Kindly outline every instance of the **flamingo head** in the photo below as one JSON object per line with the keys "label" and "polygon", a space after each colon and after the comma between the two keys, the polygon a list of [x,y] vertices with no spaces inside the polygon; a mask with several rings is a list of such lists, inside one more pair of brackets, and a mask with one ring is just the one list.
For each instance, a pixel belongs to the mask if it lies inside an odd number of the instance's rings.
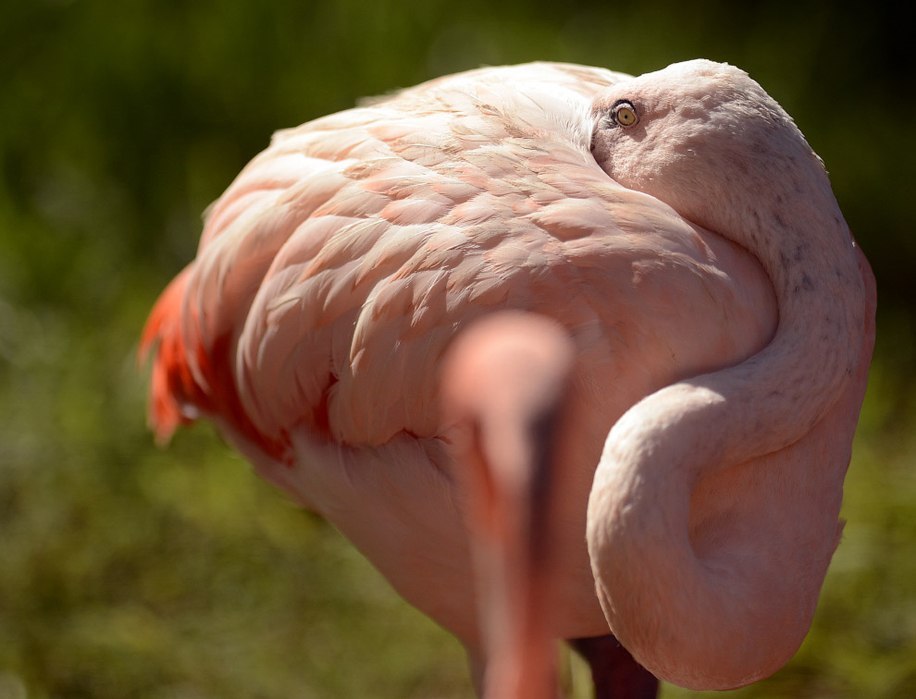
{"label": "flamingo head", "polygon": [[[650,194],[675,209],[688,220],[723,234],[733,232],[740,238],[740,229],[752,233],[761,219],[772,220],[774,212],[793,196],[818,190],[833,198],[824,167],[788,114],[744,70],[702,59],[684,62],[613,85],[595,98],[592,107],[593,126],[591,148],[598,165],[612,178],[625,187]],[[757,240],[735,240],[754,249]]]}

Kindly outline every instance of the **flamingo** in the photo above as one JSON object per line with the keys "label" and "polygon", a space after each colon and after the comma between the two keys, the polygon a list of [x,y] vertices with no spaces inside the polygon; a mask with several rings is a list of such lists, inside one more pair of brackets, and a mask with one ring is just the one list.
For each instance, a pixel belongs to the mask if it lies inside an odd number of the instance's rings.
{"label": "flamingo", "polygon": [[[691,689],[724,689],[748,684],[774,673],[794,654],[809,628],[826,570],[840,536],[839,506],[874,339],[875,281],[839,210],[822,163],[785,111],[747,74],[732,66],[695,59],[636,77],[592,67],[547,63],[481,69],[437,79],[380,100],[278,133],[208,211],[197,257],[165,290],[147,320],[140,351],[154,351],[149,414],[159,440],[166,440],[180,424],[203,417],[213,421],[263,478],[334,524],[366,555],[403,597],[458,637],[468,651],[477,687],[487,687],[513,651],[499,637],[573,638],[591,665],[600,696],[610,696],[603,663],[621,663]],[[487,510],[473,494],[475,465],[467,449],[468,419],[485,434],[495,411],[455,394],[446,348],[474,321],[504,308],[533,313],[560,326],[573,349],[561,382],[542,365],[531,384],[556,386],[557,438],[547,443],[528,434],[522,451],[554,465],[544,511],[528,518],[546,537],[547,572],[540,583],[522,554],[508,552],[501,567],[492,563],[501,542],[488,535]],[[508,588],[487,581],[487,570],[540,601],[546,626],[538,627],[499,603]],[[490,446],[486,473],[504,473],[511,450]],[[603,655],[619,640],[625,655]]]}
{"label": "flamingo", "polygon": [[443,418],[460,427],[452,437],[452,452],[461,465],[461,486],[468,497],[470,536],[479,602],[478,619],[487,656],[493,659],[484,678],[483,697],[495,698],[555,699],[557,686],[551,634],[552,591],[558,571],[553,570],[554,532],[551,526],[564,499],[562,465],[552,455],[562,450],[558,441],[562,426],[562,403],[567,390],[575,352],[574,345],[562,327],[547,318],[506,312],[485,318],[460,335],[445,357],[442,384]]}
{"label": "flamingo", "polygon": [[[516,312],[501,312],[484,318],[459,335],[445,357],[442,384],[443,419],[458,426],[450,444],[455,460],[461,464],[461,486],[467,495],[472,551],[479,602],[478,615],[486,655],[493,659],[482,682],[482,696],[495,699],[554,699],[557,695],[556,655],[552,637],[553,589],[561,572],[553,563],[560,541],[553,526],[566,498],[562,458],[565,399],[569,396],[575,345],[559,324],[544,317]],[[573,640],[573,645],[592,666],[597,697],[655,698],[658,680],[632,660],[612,636]]]}

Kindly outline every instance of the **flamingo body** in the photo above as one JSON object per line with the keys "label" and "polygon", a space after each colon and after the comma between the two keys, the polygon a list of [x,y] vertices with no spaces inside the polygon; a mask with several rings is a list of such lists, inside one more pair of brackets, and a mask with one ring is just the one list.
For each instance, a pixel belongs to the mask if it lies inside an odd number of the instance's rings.
{"label": "flamingo body", "polygon": [[[340,528],[409,601],[457,635],[473,654],[483,655],[468,547],[468,506],[457,463],[446,448],[456,426],[440,411],[440,362],[451,340],[472,321],[499,308],[533,311],[563,326],[577,348],[565,423],[571,425],[563,459],[566,494],[558,509],[554,635],[568,639],[614,633],[656,674],[690,686],[733,686],[770,673],[790,656],[798,638],[761,657],[727,658],[704,644],[694,657],[673,640],[657,615],[640,626],[641,606],[676,597],[675,610],[706,598],[653,575],[669,532],[634,506],[656,496],[673,507],[691,551],[712,568],[735,557],[750,562],[747,594],[771,595],[771,564],[796,567],[776,596],[794,628],[806,628],[837,536],[837,513],[873,335],[874,290],[866,263],[839,221],[835,238],[836,295],[855,310],[829,316],[850,349],[830,354],[836,376],[811,384],[796,434],[773,418],[778,400],[771,397],[755,426],[747,404],[739,428],[695,409],[700,389],[736,407],[743,395],[726,371],[745,371],[744,386],[754,383],[750,365],[786,334],[784,303],[812,252],[795,262],[778,243],[732,233],[745,217],[761,216],[739,173],[732,180],[735,202],[718,179],[709,188],[715,205],[694,205],[697,189],[681,171],[717,147],[697,109],[731,116],[736,99],[772,101],[739,70],[693,61],[639,79],[595,68],[549,63],[483,69],[444,78],[277,134],[208,211],[197,258],[168,286],[151,314],[142,342],[155,349],[150,417],[161,439],[183,422],[201,417],[213,420],[263,477]],[[642,140],[624,130],[605,135],[607,113],[629,86],[640,91]],[[640,445],[660,454],[706,452],[717,468],[683,467],[690,477],[671,477]],[[766,137],[735,143],[720,158],[738,158],[747,145],[746,170],[768,162]],[[745,454],[739,437],[723,437],[719,446],[694,449],[699,431],[749,434]],[[664,125],[683,97],[689,134]],[[785,254],[791,278],[774,278],[772,258]],[[692,632],[715,635],[720,610],[710,610],[709,626]],[[697,376],[722,377],[722,385],[687,386]],[[796,145],[794,126],[778,122],[774,130]],[[619,544],[640,526],[639,547]],[[812,261],[807,285],[826,277]],[[613,568],[606,583],[600,566]]]}

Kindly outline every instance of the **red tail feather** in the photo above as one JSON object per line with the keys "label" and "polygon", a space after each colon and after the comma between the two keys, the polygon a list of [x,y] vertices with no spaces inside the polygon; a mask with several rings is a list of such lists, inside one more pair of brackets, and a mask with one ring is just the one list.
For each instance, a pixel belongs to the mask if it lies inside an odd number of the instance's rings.
{"label": "red tail feather", "polygon": [[[189,338],[184,316],[194,310],[184,307],[186,290],[193,268],[189,266],[172,281],[159,298],[148,319],[142,335],[139,353],[143,361],[155,345],[149,403],[149,420],[159,442],[167,442],[180,425],[192,422],[201,414],[223,418],[242,438],[257,445],[273,458],[283,460],[289,445],[267,437],[255,426],[243,408],[237,392],[229,358],[232,351],[230,336],[220,335],[207,347],[196,332]],[[194,370],[190,361],[193,356]]]}
{"label": "red tail feather", "polygon": [[187,267],[171,282],[158,299],[144,327],[139,352],[142,362],[155,347],[148,412],[150,424],[160,442],[168,441],[178,426],[193,421],[196,410],[205,410],[210,407],[208,397],[196,382],[187,361],[188,348],[181,329],[181,308],[191,268]]}

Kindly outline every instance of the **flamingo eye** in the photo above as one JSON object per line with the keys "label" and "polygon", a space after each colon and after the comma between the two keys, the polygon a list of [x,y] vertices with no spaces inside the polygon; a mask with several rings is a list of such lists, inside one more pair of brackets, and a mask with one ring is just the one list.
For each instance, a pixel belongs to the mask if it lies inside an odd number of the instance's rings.
{"label": "flamingo eye", "polygon": [[616,124],[623,127],[629,127],[638,123],[639,119],[638,115],[633,104],[625,100],[620,100],[612,106],[611,115]]}

